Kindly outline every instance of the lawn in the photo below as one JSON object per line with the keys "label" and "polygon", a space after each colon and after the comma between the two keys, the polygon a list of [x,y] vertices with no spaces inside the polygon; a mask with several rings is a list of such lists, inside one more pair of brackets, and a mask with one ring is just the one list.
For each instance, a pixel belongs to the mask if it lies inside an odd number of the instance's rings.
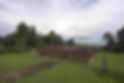
{"label": "lawn", "polygon": [[[124,73],[124,65],[123,67],[124,61],[124,54],[119,54],[103,52],[98,52],[93,62],[93,65],[92,65],[94,69],[90,68],[86,65],[82,63],[78,62],[69,61],[65,61],[57,65],[51,69],[49,69],[43,72],[41,72],[37,74],[26,78],[22,80],[17,82],[18,83],[122,83],[124,82],[123,78],[124,74],[123,71]],[[107,60],[107,64],[108,64],[109,71],[108,73],[104,73],[99,70],[102,68],[102,57],[105,56],[106,56]]]}
{"label": "lawn", "polygon": [[[92,64],[92,67],[90,67],[87,65],[80,62],[60,60],[61,59],[52,59],[53,61],[58,62],[58,64],[49,69],[46,70],[38,73],[34,75],[30,76],[16,82],[17,83],[123,83],[124,81],[123,76],[124,78],[124,53],[118,53],[120,54],[115,53],[99,52],[98,52],[95,57]],[[41,63],[42,62],[46,60],[42,57],[38,56],[38,54],[31,52],[26,52],[28,53],[16,54],[7,54],[4,56],[0,56],[0,63],[1,67],[0,69],[0,73],[3,73],[15,70],[29,66]],[[102,57],[105,56],[107,60],[107,64],[108,66],[109,72],[105,73],[103,72],[101,72],[102,64]]]}
{"label": "lawn", "polygon": [[22,69],[26,67],[38,64],[44,61],[44,59],[39,56],[37,56],[39,55],[34,52],[25,52],[27,53],[22,53],[18,54],[14,53],[8,54],[0,55],[0,74],[6,73],[12,71]]}
{"label": "lawn", "polygon": [[104,52],[100,52],[96,54],[98,55],[96,56],[94,61],[93,64],[95,64],[96,67],[101,68],[102,66],[102,57],[105,56],[107,61],[109,70],[112,72],[124,73],[124,53],[112,53]]}

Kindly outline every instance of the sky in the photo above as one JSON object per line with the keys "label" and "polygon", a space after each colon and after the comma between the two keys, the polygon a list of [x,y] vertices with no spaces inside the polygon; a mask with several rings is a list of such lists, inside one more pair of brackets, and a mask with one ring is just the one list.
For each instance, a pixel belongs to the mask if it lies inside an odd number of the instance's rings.
{"label": "sky", "polygon": [[26,23],[30,26],[35,26],[38,33],[44,34],[48,34],[50,31],[54,31],[60,35],[65,39],[72,38],[74,38],[77,43],[84,44],[103,44],[105,43],[103,39],[103,34],[108,31],[114,34],[123,26],[124,26],[124,0],[0,0],[0,35],[6,35],[12,32],[16,31],[16,29],[17,25],[21,22],[25,22]]}

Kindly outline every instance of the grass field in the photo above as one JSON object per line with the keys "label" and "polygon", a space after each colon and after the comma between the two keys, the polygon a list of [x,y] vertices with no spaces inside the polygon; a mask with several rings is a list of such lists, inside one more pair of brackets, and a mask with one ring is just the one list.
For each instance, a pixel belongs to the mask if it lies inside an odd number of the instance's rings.
{"label": "grass field", "polygon": [[12,71],[24,68],[30,66],[38,64],[44,61],[44,59],[39,56],[38,55],[38,54],[31,52],[26,52],[28,53],[15,54],[17,53],[13,54],[5,54],[0,56],[0,74],[6,73]]}
{"label": "grass field", "polygon": [[[124,53],[119,54],[103,52],[98,52],[92,64],[93,68],[91,68],[85,64],[81,63],[82,62],[66,61],[61,61],[57,60],[55,61],[60,63],[55,66],[54,66],[50,69],[46,70],[43,72],[38,73],[34,75],[27,77],[22,80],[15,82],[18,83],[123,83],[124,81],[123,76],[124,78]],[[4,64],[2,68],[2,70],[0,70],[1,73],[11,71],[9,70],[14,70],[28,66],[40,63],[40,62],[44,61],[44,59],[39,57],[40,56],[34,56],[37,54],[28,53],[24,53],[26,54],[20,54],[21,56],[14,55],[10,54],[6,56],[0,56],[2,61],[2,64]],[[99,72],[102,67],[102,57],[106,55],[109,71],[108,73]]]}

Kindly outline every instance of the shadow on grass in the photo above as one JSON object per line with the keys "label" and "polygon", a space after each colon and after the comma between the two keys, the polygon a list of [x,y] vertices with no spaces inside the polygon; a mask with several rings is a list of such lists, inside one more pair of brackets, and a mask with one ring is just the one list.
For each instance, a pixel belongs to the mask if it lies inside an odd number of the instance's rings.
{"label": "shadow on grass", "polygon": [[103,78],[108,78],[108,77],[113,79],[117,81],[119,83],[124,83],[124,71],[123,73],[121,72],[115,72],[107,71],[103,71],[103,70],[99,68],[98,70],[98,68],[94,68],[94,70],[98,76],[102,77]]}

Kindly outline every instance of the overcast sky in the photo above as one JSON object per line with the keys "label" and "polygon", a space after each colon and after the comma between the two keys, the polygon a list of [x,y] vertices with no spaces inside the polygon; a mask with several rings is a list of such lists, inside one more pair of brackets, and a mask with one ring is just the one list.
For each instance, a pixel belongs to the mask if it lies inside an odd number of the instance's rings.
{"label": "overcast sky", "polygon": [[29,25],[35,25],[38,33],[46,34],[50,31],[53,30],[59,34],[64,38],[68,38],[72,37],[76,39],[76,42],[81,43],[100,44],[102,44],[103,43],[102,36],[106,31],[110,31],[111,33],[115,33],[117,30],[123,26],[124,26],[124,0],[0,0],[0,35],[4,35],[9,33],[15,31],[18,24],[19,23],[23,21],[27,23]]}

